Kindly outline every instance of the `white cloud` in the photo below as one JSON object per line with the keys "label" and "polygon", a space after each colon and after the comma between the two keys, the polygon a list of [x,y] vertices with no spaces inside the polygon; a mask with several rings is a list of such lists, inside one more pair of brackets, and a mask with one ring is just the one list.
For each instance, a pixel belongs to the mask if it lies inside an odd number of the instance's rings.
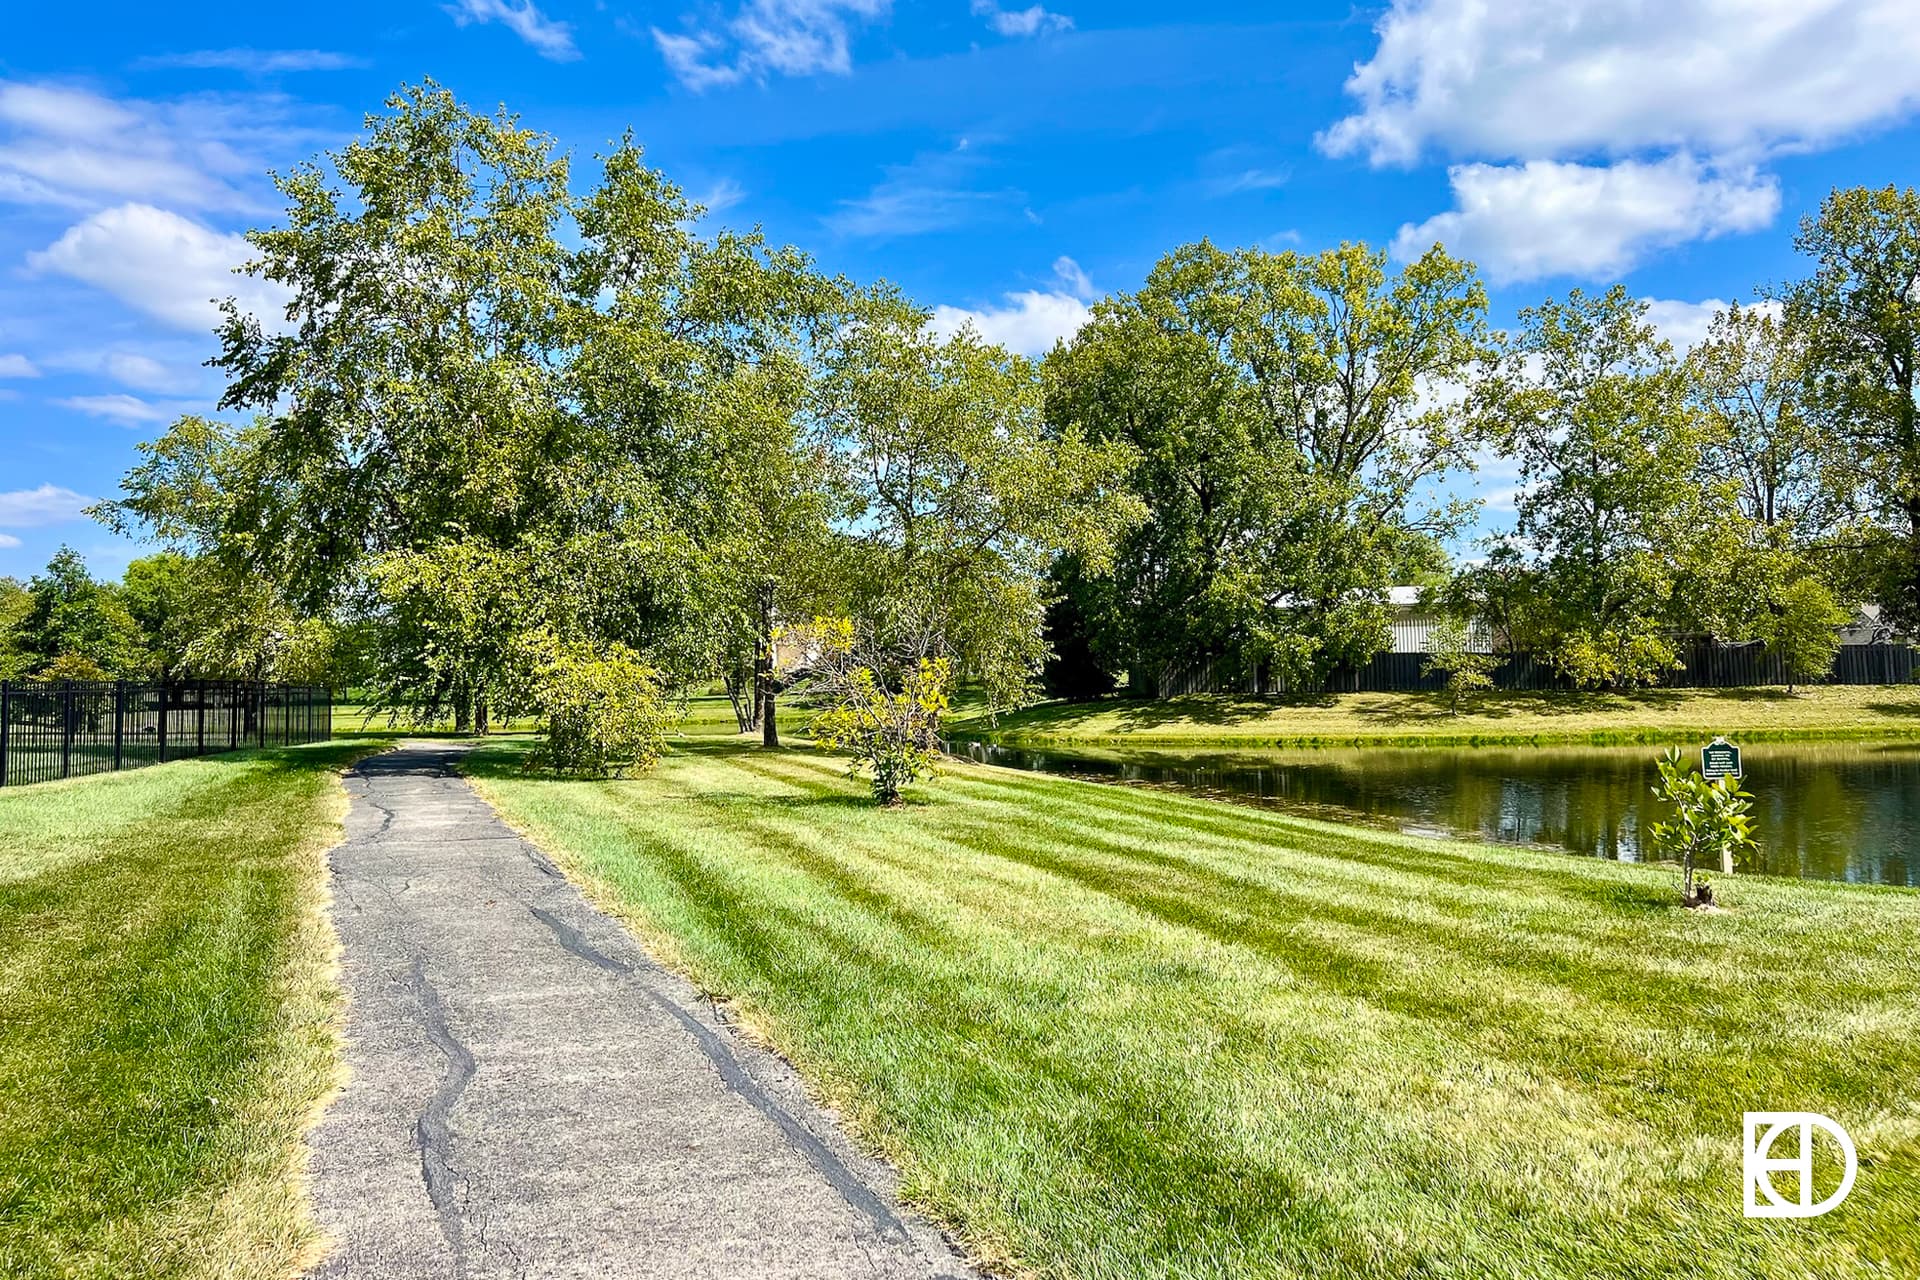
{"label": "white cloud", "polygon": [[1414,258],[1438,240],[1453,253],[1476,260],[1495,281],[1510,282],[1561,274],[1600,278],[1628,271],[1649,252],[1692,240],[1757,229],[1772,221],[1781,200],[1776,179],[1750,171],[1720,174],[1682,153],[1657,162],[1625,161],[1611,165],[1587,165],[1540,160],[1512,166],[1477,164],[1455,166],[1448,171],[1456,208],[1418,223],[1402,226],[1393,244],[1397,257]]}
{"label": "white cloud", "polygon": [[1647,308],[1645,319],[1679,353],[1685,353],[1704,339],[1715,316],[1726,309],[1727,303],[1720,299],[1709,299],[1698,302],[1688,302],[1676,300],[1646,299]]}
{"label": "white cloud", "polygon": [[1091,317],[1087,303],[1096,293],[1086,274],[1072,258],[1062,256],[1053,267],[1058,289],[1017,291],[1004,294],[1004,306],[969,309],[943,305],[935,308],[932,323],[936,332],[948,337],[968,325],[986,340],[1028,356],[1043,356],[1058,342],[1072,337]]}
{"label": "white cloud", "polygon": [[[1725,300],[1714,298],[1693,302],[1647,298],[1645,319],[1679,354],[1684,354],[1705,339],[1716,316],[1727,310],[1730,304]],[[1777,301],[1765,300],[1743,305],[1743,310],[1776,316],[1781,315],[1782,307]]]}
{"label": "white cloud", "polygon": [[243,237],[214,231],[177,214],[145,204],[126,204],[97,213],[72,227],[48,248],[28,257],[34,270],[59,273],[98,287],[131,306],[177,328],[206,332],[218,325],[219,311],[213,300],[231,296],[271,329],[284,313],[287,296],[281,287],[232,272],[254,255]]}
{"label": "white cloud", "polygon": [[1330,155],[1363,155],[1374,165],[1410,165],[1432,152],[1472,162],[1450,170],[1457,209],[1402,231],[1403,245],[1437,236],[1478,255],[1509,280],[1565,272],[1593,276],[1628,269],[1651,251],[1703,237],[1758,228],[1779,209],[1778,183],[1760,167],[1783,153],[1817,149],[1920,111],[1920,25],[1909,0],[1406,0],[1390,0],[1372,57],[1357,65],[1346,86],[1359,108],[1318,136]]}
{"label": "white cloud", "polygon": [[170,101],[114,100],[78,87],[0,80],[0,200],[88,210],[129,198],[164,202],[172,207],[254,211],[265,209],[266,170],[290,150],[314,142],[319,135],[289,123],[294,105],[277,95],[201,95]]}
{"label": "white cloud", "polygon": [[582,56],[574,42],[571,25],[547,18],[532,0],[456,0],[445,8],[459,26],[498,22],[519,37],[543,57],[555,61],[573,61]]}
{"label": "white cloud", "polygon": [[54,85],[0,82],[0,122],[45,137],[72,139],[92,139],[104,133],[137,129],[144,123],[141,116],[115,102],[86,91]]}
{"label": "white cloud", "polygon": [[0,549],[13,549],[21,547],[23,545],[20,539],[14,536],[5,534],[0,534]]}
{"label": "white cloud", "polygon": [[108,352],[101,357],[101,370],[116,381],[139,390],[160,392],[179,391],[191,385],[193,380],[161,362],[140,354],[124,352]]}
{"label": "white cloud", "polygon": [[1098,293],[1087,274],[1073,258],[1063,255],[1055,260],[1052,268],[1055,278],[1071,296],[1086,301],[1091,300]]}
{"label": "white cloud", "polygon": [[1215,196],[1227,196],[1254,191],[1272,190],[1284,186],[1290,177],[1289,171],[1277,169],[1250,168],[1214,179],[1207,185]]}
{"label": "white cloud", "polygon": [[747,193],[744,187],[734,179],[722,177],[703,192],[689,197],[710,215],[719,213],[736,206],[746,199]]}
{"label": "white cloud", "polygon": [[1071,17],[1049,11],[1039,4],[1017,10],[1002,9],[994,0],[972,0],[972,14],[986,19],[988,24],[997,34],[1008,37],[1030,37],[1070,30],[1075,26]]}
{"label": "white cloud", "polygon": [[143,67],[231,70],[253,75],[355,69],[368,65],[365,60],[339,53],[320,50],[263,50],[248,48],[230,48],[160,55],[140,59],[136,65]]}
{"label": "white cloud", "polygon": [[943,305],[935,307],[932,325],[938,333],[950,335],[969,325],[986,340],[1031,357],[1046,354],[1056,342],[1073,336],[1090,318],[1087,305],[1069,294],[1056,292],[1021,291],[1005,294],[1006,306],[969,309]]}
{"label": "white cloud", "polygon": [[194,406],[180,402],[150,402],[131,395],[115,393],[64,398],[54,402],[60,406],[129,427],[172,422]]}
{"label": "white cloud", "polygon": [[[948,151],[922,153],[907,164],[886,167],[886,177],[860,199],[842,201],[838,210],[824,219],[830,229],[841,234],[873,238],[919,234],[964,225],[997,214],[1006,216],[1025,201],[1024,193],[1011,189],[983,189],[973,185],[973,178],[987,162],[981,151],[964,138]],[[1030,210],[1026,216],[1037,222]]]}
{"label": "white cloud", "polygon": [[63,371],[104,377],[134,390],[162,394],[181,394],[199,389],[205,380],[196,369],[204,355],[204,343],[190,340],[186,343],[173,343],[154,348],[163,352],[166,358],[123,349],[68,349],[47,354],[42,361],[46,366]]}
{"label": "white cloud", "polygon": [[1376,27],[1380,42],[1372,58],[1357,66],[1346,87],[1361,109],[1322,134],[1321,145],[1334,154],[1365,153],[1374,164],[1408,164],[1433,144],[1455,155],[1534,159],[1681,149],[1721,156],[1826,142],[1868,126],[1895,120],[1920,106],[1920,23],[1909,0],[1503,0],[1396,0]]}
{"label": "white cloud", "polygon": [[25,528],[41,527],[79,519],[93,500],[71,490],[47,483],[33,489],[0,492],[0,527]]}
{"label": "white cloud", "polygon": [[39,370],[26,356],[17,354],[0,354],[0,378],[34,378],[39,376]]}
{"label": "white cloud", "polygon": [[688,18],[686,31],[672,34],[653,27],[652,35],[669,68],[684,85],[695,91],[773,75],[803,76],[820,73],[847,74],[851,69],[851,23],[881,19],[890,11],[890,0],[747,0],[732,17],[717,25],[699,26]]}

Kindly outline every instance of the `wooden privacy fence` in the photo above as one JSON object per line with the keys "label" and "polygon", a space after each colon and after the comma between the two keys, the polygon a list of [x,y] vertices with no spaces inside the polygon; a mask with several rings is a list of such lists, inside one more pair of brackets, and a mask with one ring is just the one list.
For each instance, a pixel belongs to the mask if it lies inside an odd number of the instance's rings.
{"label": "wooden privacy fence", "polygon": [[[1680,646],[1681,668],[1664,674],[1658,686],[1672,688],[1737,688],[1789,684],[1781,659],[1759,646],[1724,646],[1701,640]],[[1385,652],[1360,665],[1333,671],[1325,684],[1325,693],[1436,691],[1445,688],[1446,674],[1422,675],[1428,654]],[[1830,672],[1814,680],[1793,683],[1863,685],[1900,684],[1912,681],[1920,664],[1914,648],[1905,644],[1842,645]],[[1249,672],[1224,659],[1212,659],[1163,673],[1154,694],[1161,698],[1193,693],[1271,694],[1288,692],[1265,671]],[[1521,691],[1566,689],[1572,686],[1548,664],[1528,653],[1505,654],[1491,673],[1496,689]]]}
{"label": "wooden privacy fence", "polygon": [[246,747],[293,745],[328,740],[332,735],[332,697],[329,688],[244,682],[0,682],[0,787],[125,769]]}

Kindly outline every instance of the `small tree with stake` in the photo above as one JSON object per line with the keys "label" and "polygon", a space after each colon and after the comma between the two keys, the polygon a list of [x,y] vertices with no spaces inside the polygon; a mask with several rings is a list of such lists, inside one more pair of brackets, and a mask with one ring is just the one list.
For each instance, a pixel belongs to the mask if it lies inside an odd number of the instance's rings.
{"label": "small tree with stake", "polygon": [[1735,853],[1756,847],[1751,832],[1751,796],[1732,775],[1708,780],[1683,758],[1679,750],[1670,748],[1657,762],[1660,780],[1653,790],[1655,798],[1674,807],[1674,820],[1654,824],[1649,830],[1656,854],[1678,860],[1683,868],[1682,899],[1687,908],[1713,906],[1713,887],[1702,878],[1696,883],[1696,864],[1711,860],[1728,869]]}
{"label": "small tree with stake", "polygon": [[1420,670],[1423,678],[1439,672],[1445,673],[1451,713],[1457,716],[1464,700],[1493,687],[1492,672],[1500,660],[1495,655],[1474,649],[1468,626],[1460,620],[1449,618],[1434,626],[1427,641],[1428,657]]}

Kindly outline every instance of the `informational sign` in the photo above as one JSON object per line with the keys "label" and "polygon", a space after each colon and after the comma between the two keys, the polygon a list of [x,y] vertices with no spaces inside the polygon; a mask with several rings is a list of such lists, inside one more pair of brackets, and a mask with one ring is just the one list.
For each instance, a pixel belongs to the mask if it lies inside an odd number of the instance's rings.
{"label": "informational sign", "polygon": [[1703,777],[1710,782],[1724,777],[1731,777],[1738,781],[1743,778],[1742,761],[1740,748],[1722,738],[1717,738],[1703,749],[1701,767]]}

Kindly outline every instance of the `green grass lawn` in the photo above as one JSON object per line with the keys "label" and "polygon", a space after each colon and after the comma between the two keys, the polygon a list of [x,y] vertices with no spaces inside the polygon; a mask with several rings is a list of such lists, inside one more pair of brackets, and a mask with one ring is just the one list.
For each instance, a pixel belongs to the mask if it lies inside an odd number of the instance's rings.
{"label": "green grass lawn", "polygon": [[[333,727],[337,734],[366,738],[453,737],[453,720],[451,716],[427,723],[417,723],[389,712],[380,712],[362,703],[339,702],[333,706]],[[490,734],[508,734],[532,732],[537,726],[533,716],[492,718],[489,727]]]}
{"label": "green grass lawn", "polygon": [[332,974],[335,938],[324,917],[325,849],[337,841],[346,803],[335,773],[368,744],[337,742],[177,762],[130,772],[0,791],[0,1277],[120,1277],[143,1276],[276,1277],[291,1275],[315,1241],[299,1192],[303,1128],[334,1082],[338,1005]]}
{"label": "green grass lawn", "polygon": [[[714,741],[681,745],[647,778],[593,784],[523,775],[512,743],[488,746],[466,766],[500,808],[625,917],[659,955],[723,997],[904,1169],[906,1194],[952,1226],[981,1257],[1038,1275],[1086,1277],[1893,1277],[1920,1271],[1920,893],[1745,877],[1721,883],[1730,910],[1703,915],[1678,909],[1672,871],[1377,833],[1163,794],[956,764],[905,809],[876,811],[835,759]],[[1850,1200],[1815,1221],[1746,1221],[1740,1207],[1743,1110],[1819,1110],[1849,1128],[1864,1162]]]}
{"label": "green grass lawn", "polygon": [[1111,699],[1088,703],[1045,703],[999,717],[997,723],[981,716],[949,722],[951,731],[1019,745],[1084,743],[1188,746],[1445,745],[1556,743],[1644,743],[1690,741],[1721,732],[1750,740],[1863,739],[1920,735],[1920,685],[1894,686],[1819,686],[1802,689],[1650,690],[1627,694],[1553,692],[1488,694],[1476,699],[1458,716],[1452,714],[1443,695],[1420,693],[1345,694],[1304,701],[1222,696],[1194,696],[1163,701]]}

